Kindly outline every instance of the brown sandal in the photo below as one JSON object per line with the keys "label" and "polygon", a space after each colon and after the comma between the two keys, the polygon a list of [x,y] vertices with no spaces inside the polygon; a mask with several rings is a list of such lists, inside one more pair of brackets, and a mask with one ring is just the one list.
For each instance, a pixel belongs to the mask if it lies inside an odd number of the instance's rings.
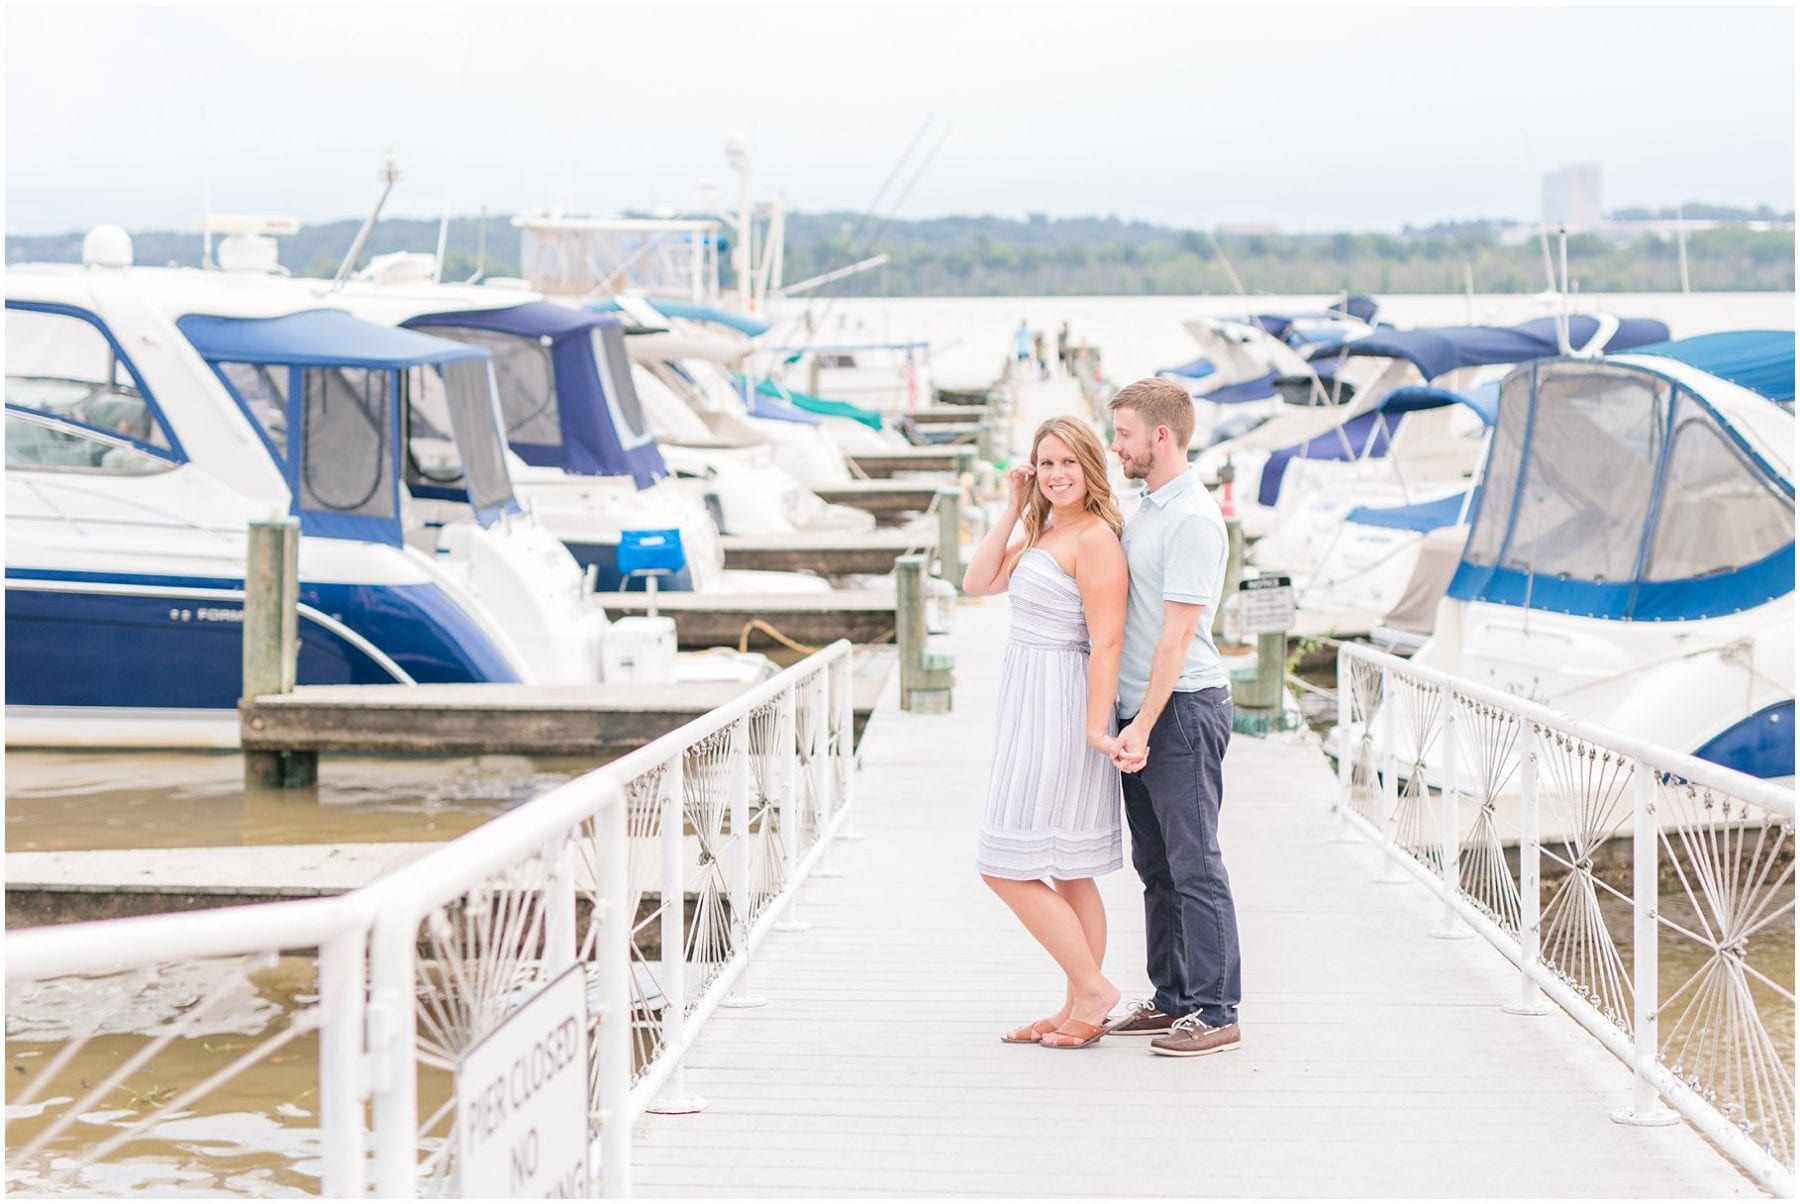
{"label": "brown sandal", "polygon": [[1112,1018],[1100,1026],[1070,1018],[1059,1028],[1043,1034],[1038,1042],[1049,1049],[1079,1049],[1091,1046],[1131,1016],[1130,1012],[1118,1018]]}
{"label": "brown sandal", "polygon": [[1056,1025],[1046,1018],[1023,1026],[1001,1037],[1002,1043],[1039,1044],[1041,1036],[1047,1033],[1056,1031]]}

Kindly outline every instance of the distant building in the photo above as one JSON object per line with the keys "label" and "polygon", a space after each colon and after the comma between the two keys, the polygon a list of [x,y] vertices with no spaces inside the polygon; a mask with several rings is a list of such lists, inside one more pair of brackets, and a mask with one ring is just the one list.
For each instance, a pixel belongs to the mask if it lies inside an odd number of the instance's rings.
{"label": "distant building", "polygon": [[1600,165],[1586,164],[1563,168],[1544,177],[1542,184],[1541,220],[1547,225],[1563,225],[1571,230],[1596,228],[1603,222],[1605,215],[1602,203],[1601,170]]}

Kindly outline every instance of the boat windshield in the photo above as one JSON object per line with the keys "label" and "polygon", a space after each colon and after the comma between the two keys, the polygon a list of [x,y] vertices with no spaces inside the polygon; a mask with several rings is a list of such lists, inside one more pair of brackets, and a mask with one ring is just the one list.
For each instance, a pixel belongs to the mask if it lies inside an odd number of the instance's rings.
{"label": "boat windshield", "polygon": [[10,469],[135,476],[171,471],[175,464],[140,451],[128,443],[96,431],[9,409],[5,421],[5,467]]}

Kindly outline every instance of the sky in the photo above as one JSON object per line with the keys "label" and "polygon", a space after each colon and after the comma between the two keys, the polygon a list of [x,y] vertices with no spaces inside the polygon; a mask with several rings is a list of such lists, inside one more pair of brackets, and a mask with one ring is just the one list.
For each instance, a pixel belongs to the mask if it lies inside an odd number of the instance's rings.
{"label": "sky", "polygon": [[[195,228],[206,196],[214,212],[284,214],[309,222],[366,214],[384,154],[394,152],[404,173],[386,212],[414,216],[553,208],[582,213],[695,208],[701,179],[735,188],[722,148],[738,132],[753,153],[753,189],[803,211],[876,209],[908,219],[953,214],[1111,215],[1187,227],[1256,222],[1290,230],[1393,230],[1444,219],[1537,217],[1542,175],[1567,164],[1599,163],[1607,207],[1700,201],[1793,208],[1795,169],[1795,18],[1790,7],[1063,7],[313,6],[99,7],[64,4],[6,10],[6,232],[59,233],[110,221],[130,229]],[[913,158],[880,190],[917,135]]]}

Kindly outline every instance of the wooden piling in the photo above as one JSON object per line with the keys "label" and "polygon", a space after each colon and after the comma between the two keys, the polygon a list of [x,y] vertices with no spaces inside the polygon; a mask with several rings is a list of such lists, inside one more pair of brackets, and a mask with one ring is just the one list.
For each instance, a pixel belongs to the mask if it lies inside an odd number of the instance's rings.
{"label": "wooden piling", "polygon": [[[261,695],[292,693],[296,684],[298,635],[298,569],[300,534],[297,520],[287,516],[248,524],[242,633],[242,698],[249,701]],[[308,787],[317,781],[317,752],[308,750],[245,750],[244,767],[246,785],[269,787]]]}
{"label": "wooden piling", "polygon": [[1245,545],[1241,522],[1237,517],[1228,517],[1226,521],[1228,540],[1228,558],[1223,586],[1211,625],[1211,631],[1216,643],[1223,635],[1224,601],[1234,596],[1242,579]]}
{"label": "wooden piling", "polygon": [[901,710],[914,710],[915,692],[932,691],[942,692],[947,700],[953,681],[951,657],[927,652],[927,626],[925,612],[925,557],[914,555],[900,558],[896,564],[895,627],[899,658]]}
{"label": "wooden piling", "polygon": [[944,486],[937,491],[938,527],[938,576],[962,593],[963,565],[961,551],[962,491],[960,487]]}

